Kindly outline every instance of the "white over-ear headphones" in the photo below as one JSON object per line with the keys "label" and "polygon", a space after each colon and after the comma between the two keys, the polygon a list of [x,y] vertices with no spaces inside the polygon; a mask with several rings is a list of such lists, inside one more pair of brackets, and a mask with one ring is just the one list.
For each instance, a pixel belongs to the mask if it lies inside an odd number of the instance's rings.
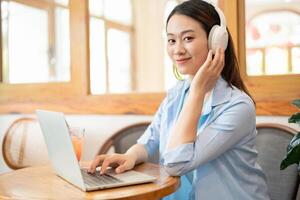
{"label": "white over-ear headphones", "polygon": [[228,33],[226,29],[226,22],[225,17],[223,13],[218,7],[214,6],[214,7],[218,14],[220,19],[220,25],[214,25],[211,29],[209,33],[208,40],[208,46],[210,50],[213,50],[214,54],[219,46],[225,50],[227,48],[228,42]]}

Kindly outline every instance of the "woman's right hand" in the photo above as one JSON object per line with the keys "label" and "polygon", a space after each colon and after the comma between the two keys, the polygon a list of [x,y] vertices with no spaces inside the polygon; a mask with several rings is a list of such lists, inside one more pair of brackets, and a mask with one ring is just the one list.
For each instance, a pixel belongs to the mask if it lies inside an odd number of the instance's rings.
{"label": "woman's right hand", "polygon": [[222,48],[218,48],[213,58],[213,54],[212,50],[209,51],[207,57],[206,61],[204,62],[195,75],[192,81],[190,89],[191,93],[199,93],[199,91],[203,91],[204,93],[205,94],[210,91],[212,90],[216,83],[216,82],[221,75],[223,69],[225,64],[225,52]]}
{"label": "woman's right hand", "polygon": [[104,174],[109,166],[115,168],[116,173],[121,173],[123,172],[131,169],[134,168],[136,161],[137,158],[132,154],[104,154],[102,155],[97,155],[90,166],[89,170],[87,171],[90,173],[95,173],[98,166],[101,166],[100,174]]}

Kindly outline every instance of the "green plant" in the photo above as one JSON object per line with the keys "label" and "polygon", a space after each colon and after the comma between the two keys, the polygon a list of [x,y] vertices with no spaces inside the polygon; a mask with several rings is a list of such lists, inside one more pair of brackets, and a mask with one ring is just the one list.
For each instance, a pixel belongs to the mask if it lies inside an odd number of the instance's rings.
{"label": "green plant", "polygon": [[[287,153],[286,157],[282,160],[280,167],[281,171],[290,165],[294,164],[298,164],[298,172],[300,172],[300,132],[298,132],[292,139],[289,144],[287,148]],[[289,124],[290,123],[295,123],[299,125],[300,125],[300,112],[298,112],[294,114],[288,119]],[[299,109],[300,109],[300,99],[296,99],[291,103]]]}

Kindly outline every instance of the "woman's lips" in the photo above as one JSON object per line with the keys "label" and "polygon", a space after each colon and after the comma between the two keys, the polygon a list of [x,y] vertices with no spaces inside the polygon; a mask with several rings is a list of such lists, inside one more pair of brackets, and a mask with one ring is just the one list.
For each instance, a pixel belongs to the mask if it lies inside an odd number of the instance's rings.
{"label": "woman's lips", "polygon": [[183,59],[178,59],[176,60],[177,64],[183,64],[187,62],[190,58],[185,58]]}

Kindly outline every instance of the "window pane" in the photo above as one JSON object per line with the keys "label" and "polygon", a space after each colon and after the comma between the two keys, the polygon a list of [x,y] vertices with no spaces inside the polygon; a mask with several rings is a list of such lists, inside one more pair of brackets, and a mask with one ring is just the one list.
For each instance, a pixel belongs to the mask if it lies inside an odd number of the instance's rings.
{"label": "window pane", "polygon": [[[300,7],[300,2],[296,1],[288,1],[284,0],[270,1],[262,0],[260,1],[246,0],[245,8],[246,14],[246,46],[247,52],[253,52],[258,48],[264,51],[262,60],[265,60],[265,63],[262,63],[262,75],[282,74],[299,73],[292,69],[295,68],[293,63],[292,48],[300,45],[300,14],[294,11],[294,7]],[[257,62],[257,57],[252,54],[247,53],[247,71],[248,75],[260,75],[256,73],[252,73],[254,68],[258,70],[259,66],[253,66],[262,62]]]}
{"label": "window pane", "polygon": [[19,83],[42,82],[48,81],[49,68],[48,55],[49,42],[48,41],[48,28],[47,24],[48,20],[48,16],[46,11],[39,9],[12,2],[10,2],[8,6],[9,11],[8,26],[8,50],[9,80],[8,78],[9,83]]}
{"label": "window pane", "polygon": [[287,74],[288,72],[288,53],[286,49],[280,48],[268,48],[266,51],[266,66],[265,73],[269,75],[280,74]]}
{"label": "window pane", "polygon": [[8,71],[9,71],[8,66],[8,15],[9,17],[8,8],[8,2],[2,1],[1,4],[1,18],[2,22],[1,26],[2,30],[2,68],[2,76],[0,79],[2,79],[2,82],[8,83],[9,82]]}
{"label": "window pane", "polygon": [[293,48],[292,51],[292,73],[300,73],[300,47],[296,47],[298,48]]}
{"label": "window pane", "polygon": [[250,75],[262,75],[263,73],[263,54],[261,50],[254,50],[248,49],[247,52],[247,74]]}
{"label": "window pane", "polygon": [[103,16],[103,0],[89,0],[89,11],[90,15],[101,16]]}
{"label": "window pane", "polygon": [[60,5],[68,6],[69,2],[69,0],[55,0],[55,3],[62,4]]}
{"label": "window pane", "polygon": [[64,8],[56,8],[55,13],[56,36],[55,53],[56,58],[50,58],[50,63],[55,65],[55,70],[55,80],[60,81],[58,80],[70,81],[70,43],[69,34],[70,36],[69,29],[70,31],[69,24],[69,10]]}
{"label": "window pane", "polygon": [[131,25],[132,21],[132,15],[131,0],[105,0],[104,3],[104,15],[107,19],[118,22],[128,25]]}
{"label": "window pane", "polygon": [[114,93],[125,93],[131,91],[131,68],[130,70],[131,61],[130,63],[131,58],[130,39],[130,35],[126,32],[121,31],[114,29],[108,29],[108,49],[109,83],[109,92]]}
{"label": "window pane", "polygon": [[106,92],[106,73],[105,40],[105,33],[104,24],[103,20],[98,19],[91,17],[90,20],[90,69],[91,93],[94,94],[102,94]]}
{"label": "window pane", "polygon": [[[69,13],[68,9],[60,8],[55,8],[55,14],[52,18],[47,9],[41,9],[14,2],[13,1],[7,2],[1,1],[2,17],[2,26],[3,68],[3,82],[8,83],[29,83],[63,81],[70,81],[70,64],[69,19]],[[54,30],[53,34],[50,30]]]}

